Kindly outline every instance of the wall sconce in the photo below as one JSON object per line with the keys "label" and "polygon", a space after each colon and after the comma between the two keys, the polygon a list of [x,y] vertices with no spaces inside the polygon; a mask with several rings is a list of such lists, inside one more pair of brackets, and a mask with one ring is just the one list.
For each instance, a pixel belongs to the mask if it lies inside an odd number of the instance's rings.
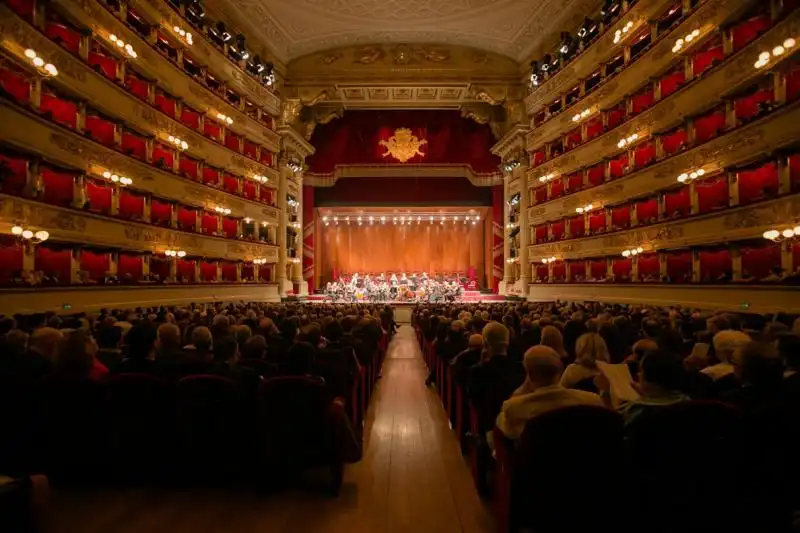
{"label": "wall sconce", "polygon": [[621,40],[623,34],[625,34],[629,32],[633,26],[633,21],[628,21],[622,29],[618,29],[615,33],[613,42],[616,44]]}
{"label": "wall sconce", "polygon": [[572,121],[574,122],[578,122],[583,119],[589,116],[591,112],[589,108],[585,109],[581,112],[576,114],[572,117]]}
{"label": "wall sconce", "polygon": [[231,209],[218,206],[214,208],[215,212],[225,215],[230,215],[231,213]]}
{"label": "wall sconce", "polygon": [[506,224],[506,229],[513,229],[517,227],[517,225],[513,223],[510,222]]}
{"label": "wall sconce", "polygon": [[630,144],[635,141],[640,137],[637,133],[634,133],[629,136],[620,140],[617,144],[618,148],[624,148],[626,145]]}
{"label": "wall sconce", "polygon": [[556,257],[552,257],[548,258],[542,258],[541,262],[544,264],[547,264],[552,263],[556,261]]}
{"label": "wall sconce", "polygon": [[773,48],[771,52],[767,51],[761,52],[757,62],[753,65],[757,70],[767,65],[772,57],[776,58],[782,55],[795,46],[796,46],[796,40],[791,37],[785,40],[782,45],[779,45]]}
{"label": "wall sconce", "polygon": [[579,214],[587,213],[593,209],[597,207],[595,205],[594,207],[592,203],[585,205],[586,206],[576,208],[576,212]]}
{"label": "wall sconce", "polygon": [[298,258],[289,258],[288,261],[290,263],[296,264],[300,263],[300,259]]}
{"label": "wall sconce", "polygon": [[688,173],[683,173],[677,177],[677,181],[681,183],[687,183],[693,181],[698,178],[703,176],[705,174],[705,170],[701,169],[697,169]]}
{"label": "wall sconce", "polygon": [[171,135],[168,136],[168,141],[173,144],[177,148],[181,150],[185,150],[189,147],[188,143],[175,136]]}
{"label": "wall sconce", "polygon": [[113,43],[119,48],[124,50],[129,57],[134,59],[138,57],[137,53],[133,50],[132,46],[128,43],[126,43],[113,34],[109,35],[109,40]]}
{"label": "wall sconce", "polygon": [[24,53],[25,57],[29,59],[33,66],[44,76],[54,77],[58,75],[58,71],[56,67],[50,63],[46,63],[41,57],[39,57],[36,51],[32,49],[26,49]]}
{"label": "wall sconce", "polygon": [[255,258],[257,259],[253,259],[252,263],[256,265],[262,265],[267,263],[265,262],[267,262],[265,258]]}
{"label": "wall sconce", "polygon": [[687,34],[684,38],[680,38],[676,40],[675,44],[672,49],[672,53],[677,53],[682,49],[684,45],[692,42],[696,38],[700,35],[700,30],[695,28],[691,33]]}
{"label": "wall sconce", "polygon": [[182,250],[165,250],[164,253],[167,257],[175,257],[182,258],[186,256],[186,252]]}
{"label": "wall sconce", "polygon": [[132,179],[124,176],[120,176],[109,171],[104,171],[103,176],[105,179],[123,186],[131,185],[133,183]]}
{"label": "wall sconce", "polygon": [[800,225],[791,228],[787,228],[783,230],[777,230],[775,229],[764,232],[763,237],[774,242],[778,242],[795,237],[800,236]]}
{"label": "wall sconce", "polygon": [[556,178],[556,174],[552,173],[540,177],[539,180],[542,183],[546,183]]}
{"label": "wall sconce", "polygon": [[191,33],[184,30],[178,26],[174,26],[173,31],[183,40],[188,44],[191,45],[193,44],[193,37]]}
{"label": "wall sconce", "polygon": [[520,162],[516,159],[512,159],[503,163],[503,170],[507,173],[511,173],[516,168],[520,166]]}
{"label": "wall sconce", "polygon": [[641,246],[636,248],[623,250],[621,253],[622,256],[627,258],[628,257],[635,256],[639,254],[643,253],[644,250]]}
{"label": "wall sconce", "polygon": [[252,178],[255,181],[259,183],[264,184],[268,182],[268,178],[266,176],[258,175],[253,175]]}
{"label": "wall sconce", "polygon": [[18,240],[24,244],[38,244],[49,239],[49,232],[42,230],[36,231],[16,225],[11,228],[11,234],[15,236]]}
{"label": "wall sconce", "polygon": [[231,125],[233,124],[233,120],[230,116],[229,118],[228,116],[218,112],[216,115],[216,119],[222,123],[229,124],[227,125]]}

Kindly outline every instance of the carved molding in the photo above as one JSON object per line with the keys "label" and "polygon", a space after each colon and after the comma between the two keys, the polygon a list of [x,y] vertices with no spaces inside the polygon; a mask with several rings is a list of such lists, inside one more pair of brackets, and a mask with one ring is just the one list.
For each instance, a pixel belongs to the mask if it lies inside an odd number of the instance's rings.
{"label": "carved molding", "polygon": [[525,153],[526,139],[529,129],[528,125],[522,124],[514,124],[511,128],[491,149],[492,153],[500,157],[504,161],[511,157],[515,157],[521,152]]}
{"label": "carved molding", "polygon": [[764,231],[771,229],[777,225],[785,225],[795,220],[800,220],[800,195],[779,198],[750,206],[741,207],[684,220],[679,220],[608,234],[569,240],[561,242],[529,246],[529,255],[533,262],[538,262],[539,258],[555,256],[560,259],[575,259],[610,256],[617,256],[625,249],[641,246],[647,251],[687,247],[708,244],[719,244],[741,240],[761,238]]}
{"label": "carved molding", "polygon": [[8,144],[26,152],[32,152],[58,164],[81,170],[98,177],[107,169],[132,178],[134,182],[133,188],[162,198],[211,209],[220,205],[230,208],[235,216],[248,217],[257,220],[276,221],[279,213],[276,208],[241,198],[158,169],[46,122],[26,112],[2,103],[0,107],[0,123],[8,125],[3,141]]}
{"label": "carved molding", "polygon": [[15,313],[61,312],[68,306],[71,313],[97,311],[102,308],[115,309],[132,309],[138,307],[147,307],[188,303],[205,303],[231,301],[253,301],[280,302],[277,284],[218,284],[220,285],[168,286],[132,286],[83,288],[79,287],[22,289],[0,289],[0,313],[11,315]]}
{"label": "carved molding", "polygon": [[278,132],[281,136],[281,148],[283,152],[294,153],[300,158],[301,162],[307,157],[315,152],[315,148],[296,130],[289,126],[285,126],[278,127]]}
{"label": "carved molding", "polygon": [[683,152],[639,171],[627,175],[622,178],[529,208],[529,220],[531,224],[537,224],[571,215],[577,207],[591,203],[598,203],[605,206],[614,205],[664,189],[676,183],[677,176],[688,170],[701,167],[710,172],[745,163],[794,143],[800,134],[800,103],[795,103],[757,121],[737,129],[695,148]]}
{"label": "carved molding", "polygon": [[671,307],[680,306],[705,310],[718,310],[742,312],[743,308],[748,312],[759,313],[772,313],[780,311],[791,313],[800,312],[800,292],[796,288],[782,287],[756,287],[731,284],[718,286],[662,285],[637,283],[609,285],[583,283],[585,284],[531,284],[529,288],[528,301],[601,302]]}
{"label": "carved molding", "polygon": [[339,179],[355,177],[362,178],[387,178],[391,177],[400,178],[446,178],[463,177],[468,179],[473,186],[491,186],[503,184],[500,172],[487,175],[473,173],[472,168],[461,165],[444,166],[406,165],[401,166],[375,165],[344,165],[337,167],[333,174],[322,174],[304,173],[305,184],[314,187],[332,187]]}

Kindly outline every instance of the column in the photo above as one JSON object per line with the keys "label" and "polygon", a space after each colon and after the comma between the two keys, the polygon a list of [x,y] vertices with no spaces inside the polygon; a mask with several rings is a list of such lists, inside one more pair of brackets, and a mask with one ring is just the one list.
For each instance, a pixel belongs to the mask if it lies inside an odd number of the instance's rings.
{"label": "column", "polygon": [[519,242],[518,255],[520,267],[519,288],[523,297],[527,298],[529,291],[529,287],[531,280],[531,267],[529,261],[528,247],[530,242],[529,235],[530,230],[528,220],[529,196],[526,185],[525,167],[521,166],[515,169],[514,172],[518,177],[517,179],[521,182],[521,190],[519,206],[519,215],[518,219],[519,223]]}
{"label": "column", "polygon": [[286,297],[286,271],[288,248],[286,228],[287,229],[288,206],[287,199],[287,181],[291,173],[284,155],[281,159],[279,167],[279,181],[277,205],[279,210],[277,236],[277,243],[279,247],[278,256],[278,261],[276,269],[276,280],[278,284],[279,296]]}
{"label": "column", "polygon": [[308,284],[304,279],[303,272],[304,264],[303,260],[304,238],[303,205],[303,179],[302,172],[299,172],[294,175],[298,186],[297,200],[299,204],[296,209],[297,215],[297,222],[296,226],[297,234],[295,248],[298,262],[292,264],[292,282],[296,289],[297,296],[308,296]]}
{"label": "column", "polygon": [[[504,202],[503,209],[503,219],[501,222],[501,228],[503,232],[503,268],[504,274],[503,279],[499,284],[499,293],[502,295],[506,294],[506,289],[512,282],[511,264],[509,263],[510,255],[510,231],[507,227],[509,220],[510,207],[509,203],[511,199],[509,183],[512,176],[506,173],[503,177],[503,198]],[[527,191],[524,185],[520,196],[526,195]]]}

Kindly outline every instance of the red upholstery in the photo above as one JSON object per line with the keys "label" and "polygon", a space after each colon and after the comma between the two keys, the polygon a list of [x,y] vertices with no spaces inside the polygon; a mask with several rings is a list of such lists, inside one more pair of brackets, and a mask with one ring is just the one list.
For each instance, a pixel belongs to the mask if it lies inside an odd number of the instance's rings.
{"label": "red upholstery", "polygon": [[788,163],[790,175],[791,186],[792,192],[796,191],[800,189],[800,154],[795,154],[788,157]]}
{"label": "red upholstery", "polygon": [[588,141],[597,137],[601,135],[604,131],[603,121],[601,117],[598,116],[591,119],[586,123],[586,137]]}
{"label": "red upholstery", "polygon": [[225,137],[225,146],[230,149],[236,152],[241,152],[240,143],[242,137],[228,131]]}
{"label": "red upholstery", "polygon": [[531,158],[531,166],[532,168],[540,165],[545,162],[546,154],[545,150],[539,150],[532,153]]}
{"label": "red upholstery", "polygon": [[150,262],[150,274],[153,276],[158,276],[162,281],[170,277],[170,260],[161,257],[153,256]]}
{"label": "red upholstery", "polygon": [[219,141],[221,130],[220,126],[211,120],[204,120],[203,132],[205,136],[212,138]]}
{"label": "red upholstery", "polygon": [[576,147],[582,143],[582,138],[581,127],[578,127],[566,133],[565,144],[565,149],[568,150],[572,149]]}
{"label": "red upholstery", "polygon": [[735,100],[734,107],[737,120],[746,122],[755,118],[760,114],[763,105],[773,103],[774,101],[774,92],[772,87],[767,88],[762,88],[749,95],[741,97]]}
{"label": "red upholstery", "polygon": [[107,252],[96,252],[85,249],[80,251],[80,270],[88,272],[90,280],[100,281],[109,269],[110,263],[110,254]]}
{"label": "red upholstery", "polygon": [[551,228],[551,233],[553,240],[560,240],[564,238],[565,230],[565,224],[563,220],[559,220],[550,224]]}
{"label": "red upholstery", "polygon": [[633,115],[638,114],[655,104],[655,94],[652,88],[649,88],[636,94],[631,97],[631,108]]}
{"label": "red upholstery", "polygon": [[8,154],[4,154],[0,153],[0,182],[0,191],[9,194],[13,194],[17,195],[22,194],[27,184],[28,159],[24,157]]}
{"label": "red upholstery", "polygon": [[662,145],[665,155],[671,155],[680,151],[686,148],[688,140],[688,136],[685,127],[680,127],[664,134],[661,138]]}
{"label": "red upholstery", "polygon": [[630,205],[622,205],[611,209],[611,219],[612,229],[616,230],[630,228],[631,214]]}
{"label": "red upholstery", "polygon": [[217,215],[209,213],[204,212],[201,217],[201,230],[204,234],[211,235],[215,235],[218,230],[218,219]]}
{"label": "red upholstery", "polygon": [[256,184],[249,180],[244,180],[243,185],[243,197],[250,199],[256,199]]}
{"label": "red upholstery", "polygon": [[[241,268],[241,279],[244,281],[255,280],[255,265],[251,264],[243,264]],[[225,275],[223,270],[223,276]]]}
{"label": "red upholstery", "polygon": [[685,81],[685,73],[682,67],[677,70],[663,76],[659,81],[661,93],[661,99],[666,98],[678,90],[682,86]]}
{"label": "red upholstery", "polygon": [[636,169],[642,168],[654,162],[656,158],[656,146],[655,141],[649,141],[636,146],[634,150],[634,165]]}
{"label": "red upholstery", "polygon": [[272,271],[273,265],[260,265],[258,271],[260,279],[271,281],[272,279]]}
{"label": "red upholstery", "polygon": [[564,194],[564,183],[562,179],[558,178],[551,182],[550,187],[550,199],[554,199],[559,197]]}
{"label": "red upholstery", "polygon": [[657,198],[650,198],[645,200],[640,201],[635,204],[637,219],[637,224],[642,225],[651,224],[657,222],[658,218],[658,202]]}
{"label": "red upholstery", "polygon": [[221,264],[221,268],[222,280],[228,282],[237,282],[237,271],[236,264],[234,263],[222,261]]}
{"label": "red upholstery", "polygon": [[566,189],[565,193],[569,194],[570,193],[577,191],[583,188],[583,177],[582,172],[577,172],[566,177]]}
{"label": "red upholstery", "polygon": [[227,217],[222,217],[222,230],[226,237],[230,239],[234,239],[239,236],[238,225],[235,218]]}
{"label": "red upholstery", "polygon": [[53,247],[45,245],[40,245],[35,248],[35,270],[42,271],[45,275],[50,276],[54,275],[58,277],[59,284],[68,284],[71,278],[72,264],[72,250]]}
{"label": "red upholstery", "polygon": [[612,270],[615,277],[615,281],[620,282],[630,280],[632,276],[632,258],[614,258],[612,261]]}
{"label": "red upholstery", "polygon": [[89,207],[92,211],[96,211],[107,214],[111,212],[113,192],[113,188],[104,182],[98,181],[91,179],[85,179],[85,186]]}
{"label": "red upholstery", "polygon": [[230,174],[226,173],[223,176],[223,188],[228,192],[234,194],[238,194],[238,186],[239,182],[238,178]]}
{"label": "red upholstery", "polygon": [[541,280],[547,280],[549,276],[549,269],[548,265],[544,264],[537,264],[535,268],[536,273],[536,277]]}
{"label": "red upholstery", "polygon": [[627,110],[624,103],[613,108],[607,112],[607,127],[609,130],[614,128],[621,124],[626,120]]}
{"label": "red upholstery", "polygon": [[617,156],[609,161],[610,175],[611,179],[621,178],[624,175],[629,163],[629,160],[627,152]]}
{"label": "red upholstery", "polygon": [[195,260],[190,260],[179,259],[176,261],[177,267],[177,275],[179,280],[183,280],[184,278],[189,282],[195,282]]}
{"label": "red upholstery", "polygon": [[743,278],[753,277],[759,280],[769,276],[773,267],[781,268],[781,245],[776,243],[767,242],[759,246],[742,246],[740,249],[742,272]]}
{"label": "red upholstery", "polygon": [[11,96],[15,100],[20,103],[27,104],[30,102],[30,80],[24,72],[8,64],[2,64],[0,67],[0,88]]}
{"label": "red upholstery", "polygon": [[123,188],[120,192],[119,203],[119,214],[121,217],[139,219],[143,218],[144,214],[144,210],[145,200],[144,196],[138,195],[127,189]]}
{"label": "red upholstery", "polygon": [[786,97],[788,102],[794,101],[800,94],[800,66],[795,66],[786,74]]}
{"label": "red upholstery", "polygon": [[695,119],[695,143],[701,144],[718,136],[722,133],[725,128],[726,122],[725,114],[724,110],[716,110]]}
{"label": "red upholstery", "polygon": [[176,114],[176,100],[172,97],[166,94],[159,90],[156,90],[155,95],[154,101],[155,107],[162,111],[164,113],[171,117],[175,118]]}
{"label": "red upholstery", "polygon": [[553,264],[552,270],[553,274],[553,282],[562,282],[566,281],[566,264],[562,261],[558,261]]}
{"label": "red upholstery", "polygon": [[637,256],[638,267],[638,274],[640,281],[649,276],[652,278],[659,279],[660,277],[660,265],[659,258],[657,253],[649,253],[645,254],[641,254]]}
{"label": "red upholstery", "polygon": [[49,38],[73,54],[78,55],[79,51],[81,37],[78,31],[60,22],[50,20],[45,22],[44,34]]}
{"label": "red upholstery", "polygon": [[590,186],[597,186],[603,183],[605,180],[606,163],[598,163],[587,170],[588,181]]}
{"label": "red upholstery", "polygon": [[777,165],[773,162],[771,162],[759,167],[746,170],[742,170],[737,173],[737,178],[739,193],[739,205],[747,205],[763,199],[777,195],[779,188],[779,179]]}
{"label": "red upholstery", "polygon": [[160,143],[154,143],[152,154],[152,161],[154,165],[158,166],[171,171],[173,167],[175,159],[175,151],[171,148]]}
{"label": "red upholstery", "polygon": [[129,130],[122,130],[121,150],[125,153],[133,157],[144,161],[146,158],[146,142],[143,137]]}
{"label": "red upholstery", "polygon": [[263,146],[260,153],[260,162],[264,165],[272,167],[274,159],[273,157],[273,153],[268,150]]}
{"label": "red upholstery", "polygon": [[257,145],[245,139],[243,143],[243,151],[244,155],[253,159],[257,159]]}
{"label": "red upholstery", "polygon": [[185,231],[195,231],[197,215],[197,211],[193,209],[182,206],[178,206],[177,220],[179,228]]}
{"label": "red upholstery", "polygon": [[42,201],[55,205],[66,206],[70,206],[74,196],[74,182],[76,175],[75,173],[50,167],[42,166],[40,171],[44,190],[41,197]]}
{"label": "red upholstery", "polygon": [[193,179],[197,179],[199,175],[199,161],[190,157],[190,156],[180,153],[179,156],[179,169],[181,173]]}
{"label": "red upholstery", "polygon": [[712,282],[718,279],[721,275],[725,274],[730,275],[732,272],[732,260],[730,250],[726,248],[715,250],[703,250],[698,253],[700,266],[700,279],[704,282]]}
{"label": "red upholstery", "polygon": [[115,81],[117,78],[117,61],[112,55],[105,53],[95,42],[94,49],[88,53],[87,61],[89,65],[97,70],[105,77],[110,80]]}
{"label": "red upholstery", "polygon": [[575,282],[584,280],[586,276],[586,270],[585,261],[579,260],[577,261],[569,261],[569,266],[570,282]]}
{"label": "red upholstery", "polygon": [[273,205],[274,199],[274,189],[269,187],[261,186],[260,189],[260,197],[261,201],[269,205]]}
{"label": "red upholstery", "polygon": [[567,219],[567,222],[571,238],[579,238],[585,235],[585,219],[583,215],[579,215]]}
{"label": "red upholstery", "polygon": [[196,111],[185,105],[184,105],[181,110],[180,122],[191,129],[195,130],[199,127],[200,119],[200,114]]}
{"label": "red upholstery", "polygon": [[147,101],[150,84],[146,81],[138,76],[129,69],[126,68],[125,85],[132,94],[143,100]]}
{"label": "red upholstery", "polygon": [[588,218],[589,220],[589,228],[592,233],[596,233],[600,232],[605,231],[606,227],[606,215],[601,209],[600,211],[591,213]]}
{"label": "red upholstery", "polygon": [[692,251],[672,251],[666,252],[667,273],[670,279],[674,283],[688,283],[692,281]]}
{"label": "red upholstery", "polygon": [[22,270],[23,264],[24,249],[22,245],[15,242],[10,239],[0,239],[0,284],[6,284],[10,282],[13,276]]}
{"label": "red upholstery", "polygon": [[114,123],[100,116],[91,114],[86,114],[84,129],[95,140],[106,146],[112,146],[114,142],[115,127]]}
{"label": "red upholstery", "polygon": [[693,72],[695,76],[699,76],[724,59],[724,50],[721,38],[710,41],[705,45],[692,56],[692,60]]}
{"label": "red upholstery", "polygon": [[200,266],[201,281],[205,282],[212,281],[216,281],[217,277],[217,261],[201,261]]}
{"label": "red upholstery", "polygon": [[548,196],[547,185],[542,186],[538,187],[534,190],[534,203],[538,204],[548,201]]}
{"label": "red upholstery", "polygon": [[696,183],[696,191],[698,198],[699,214],[707,213],[719,209],[726,208],[729,204],[729,199],[728,182],[727,177],[723,175],[701,181]]}
{"label": "red upholstery", "polygon": [[665,206],[664,213],[667,218],[689,216],[691,212],[691,206],[690,187],[687,185],[676,190],[664,193],[664,202]]}
{"label": "red upholstery", "polygon": [[540,225],[535,227],[534,231],[535,239],[535,244],[539,244],[547,242],[547,225]]}
{"label": "red upholstery", "polygon": [[219,184],[221,175],[220,171],[212,167],[204,166],[203,171],[203,183],[216,186]]}
{"label": "red upholstery", "polygon": [[731,31],[733,47],[734,52],[738,51],[754,40],[760,35],[770,28],[772,24],[768,14],[762,14],[754,17],[740,23],[733,27]]}
{"label": "red upholstery", "polygon": [[171,205],[169,202],[155,198],[151,199],[150,215],[151,223],[162,226],[166,226],[169,225],[171,218]]}
{"label": "red upholstery", "polygon": [[35,0],[6,0],[9,7],[20,16],[31,21],[34,14],[35,6]]}
{"label": "red upholstery", "polygon": [[70,100],[61,97],[43,87],[40,100],[40,111],[45,114],[49,113],[54,121],[75,130],[77,124],[77,104]]}

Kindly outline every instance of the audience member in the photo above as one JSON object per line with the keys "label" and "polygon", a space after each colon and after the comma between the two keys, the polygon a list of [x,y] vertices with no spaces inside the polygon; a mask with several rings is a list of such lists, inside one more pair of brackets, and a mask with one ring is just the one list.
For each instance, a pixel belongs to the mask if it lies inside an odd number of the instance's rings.
{"label": "audience member", "polygon": [[608,351],[605,342],[599,334],[589,332],[578,338],[576,345],[576,362],[567,366],[562,375],[560,383],[563,387],[580,389],[594,391],[593,378],[598,374],[597,365],[597,361],[609,362]]}

